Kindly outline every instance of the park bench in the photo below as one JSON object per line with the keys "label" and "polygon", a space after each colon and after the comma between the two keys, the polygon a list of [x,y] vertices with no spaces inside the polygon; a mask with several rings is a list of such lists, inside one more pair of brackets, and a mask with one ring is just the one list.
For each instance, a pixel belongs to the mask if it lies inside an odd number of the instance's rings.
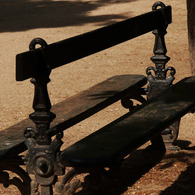
{"label": "park bench", "polygon": [[[165,6],[162,2],[158,2],[153,5],[153,11],[127,20],[58,42],[48,45],[43,39],[37,38],[30,43],[30,51],[16,55],[16,80],[21,81],[32,78],[31,82],[35,85],[35,92],[33,106],[35,112],[31,113],[28,119],[24,120],[0,132],[0,174],[1,172],[0,181],[6,187],[12,184],[16,185],[23,194],[36,194],[38,188],[37,184],[41,185],[41,194],[52,194],[54,183],[55,189],[58,194],[66,193],[71,194],[81,185],[77,180],[71,185],[68,184],[74,175],[82,173],[89,173],[91,182],[95,177],[98,180],[103,175],[108,177],[118,170],[122,162],[126,156],[150,140],[152,141],[151,150],[157,150],[164,155],[165,149],[161,133],[172,135],[176,140],[179,121],[181,117],[195,108],[195,77],[189,77],[184,79],[173,85],[175,69],[171,67],[166,68],[165,66],[169,59],[166,55],[166,48],[164,38],[168,24],[171,24],[171,6]],[[47,85],[50,81],[49,76],[52,69],[56,68],[113,46],[149,32],[152,30],[155,36],[154,55],[151,59],[155,64],[156,67],[151,67],[147,68],[147,78],[142,75],[116,75],[53,106],[51,105],[47,89]],[[62,151],[59,150],[62,144],[63,131],[96,113],[119,100],[121,100],[122,105],[130,110],[129,112]],[[10,179],[6,170],[9,170],[19,175],[21,179]],[[21,167],[24,163],[25,160],[28,173],[35,175],[35,179],[30,183],[31,180],[29,176]],[[133,106],[132,99],[138,100],[142,104],[138,106]],[[56,182],[57,176],[65,174],[61,182]],[[72,167],[68,173],[64,173],[66,167]],[[27,150],[27,154],[23,157],[22,152]],[[171,128],[176,128],[177,130],[173,134]],[[42,48],[35,48],[39,44]],[[155,74],[153,77],[152,70]],[[170,75],[166,76],[169,71]],[[147,80],[148,84],[146,89]]]}

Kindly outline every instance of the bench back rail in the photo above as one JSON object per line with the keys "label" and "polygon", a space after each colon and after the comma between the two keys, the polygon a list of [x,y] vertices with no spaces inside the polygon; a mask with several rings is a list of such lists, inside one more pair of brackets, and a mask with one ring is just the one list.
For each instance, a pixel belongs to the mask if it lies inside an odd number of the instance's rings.
{"label": "bench back rail", "polygon": [[[32,77],[36,77],[44,60],[51,69],[58,67],[79,59],[108,48],[131,39],[144,34],[153,30],[158,29],[164,31],[171,22],[171,7],[160,4],[160,6],[163,6],[162,9],[156,9],[157,5],[153,7],[153,11],[121,22],[108,26],[74,37],[58,42],[45,46],[40,49],[33,49],[29,51],[16,55],[16,81],[22,81]],[[42,55],[42,49],[44,49],[44,59]],[[39,44],[43,45],[42,42]]]}

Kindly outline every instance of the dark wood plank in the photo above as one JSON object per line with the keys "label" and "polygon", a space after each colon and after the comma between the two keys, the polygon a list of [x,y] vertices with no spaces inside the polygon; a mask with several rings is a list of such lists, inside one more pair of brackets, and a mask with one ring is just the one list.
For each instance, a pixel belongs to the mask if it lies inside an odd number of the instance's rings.
{"label": "dark wood plank", "polygon": [[159,132],[163,130],[185,114],[193,108],[195,107],[195,77],[189,77],[191,78],[186,78],[181,81],[173,86],[160,97],[147,103],[133,112],[127,114],[110,124],[106,126],[73,145],[63,151],[60,159],[62,163],[66,166],[80,167],[103,166],[112,164],[117,161],[126,156],[127,154],[147,141],[151,139],[152,136]]}
{"label": "dark wood plank", "polygon": [[[113,103],[118,100],[123,96],[145,85],[147,81],[145,76],[139,75],[121,75],[119,76],[111,77],[105,81],[94,86],[64,101],[57,104],[52,107],[52,111],[57,114],[57,118],[56,118],[51,125],[52,128],[61,131],[66,129],[71,126],[88,117],[107,106]],[[34,125],[30,119],[26,119],[15,125],[7,129],[0,132],[0,158],[1,160],[6,158],[17,154],[26,150],[26,147],[24,143],[24,138],[23,133],[25,128],[30,126],[33,127]]]}
{"label": "dark wood plank", "polygon": [[53,105],[52,111],[58,115],[51,125],[52,128],[58,130],[56,131],[61,131],[68,128],[73,125],[83,120],[99,111],[115,102],[119,100],[126,95],[138,89],[139,89],[147,83],[146,77],[142,75],[118,75],[120,76],[115,76],[108,79],[74,96],[69,98],[54,106]]}
{"label": "dark wood plank", "polygon": [[26,147],[24,143],[25,140],[24,135],[24,129],[27,127],[34,127],[33,123],[30,119],[26,119],[4,130],[0,131],[0,160],[4,160],[7,158],[13,158],[11,157],[16,156],[20,153],[26,150]]}
{"label": "dark wood plank", "polygon": [[[71,62],[82,58],[92,54],[103,50],[118,44],[156,29],[162,28],[171,23],[171,7],[167,5],[167,7],[150,12],[118,23],[105,27],[77,36],[58,42],[49,45],[45,51],[45,59],[52,69]],[[16,55],[16,80],[21,81],[35,76],[41,65],[42,59],[42,53],[41,49],[37,49],[33,51],[29,51]]]}

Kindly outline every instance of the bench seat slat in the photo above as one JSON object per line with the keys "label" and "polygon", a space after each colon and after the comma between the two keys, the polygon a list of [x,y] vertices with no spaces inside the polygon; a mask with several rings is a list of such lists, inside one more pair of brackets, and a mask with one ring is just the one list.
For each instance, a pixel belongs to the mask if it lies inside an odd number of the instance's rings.
{"label": "bench seat slat", "polygon": [[20,153],[26,150],[26,147],[24,143],[25,139],[24,134],[24,128],[29,126],[32,127],[34,126],[33,123],[30,119],[26,119],[4,130],[0,131],[0,160],[4,160],[8,158],[13,158],[11,157],[16,156]]}
{"label": "bench seat slat", "polygon": [[76,95],[65,100],[54,106],[53,107],[52,111],[57,114],[56,118],[51,125],[51,128],[55,128],[59,131],[66,129],[75,124],[83,120],[99,111],[115,102],[119,100],[126,95],[134,91],[139,89],[147,83],[146,77],[142,75],[119,75],[110,78],[80,93],[76,94]]}
{"label": "bench seat slat", "polygon": [[[144,86],[147,82],[146,77],[141,75],[118,75],[110,78],[84,91],[57,104],[52,107],[52,111],[57,115],[56,119],[51,123],[51,128],[56,129],[60,131],[64,130],[73,125],[86,118],[109,105],[115,102],[125,95]],[[8,156],[15,156],[20,153],[26,150],[26,147],[24,143],[25,138],[23,137],[24,127],[34,127],[33,122],[29,119],[25,119],[17,124],[10,127],[5,130],[1,131],[0,136],[0,159],[4,159]]]}
{"label": "bench seat slat", "polygon": [[195,106],[195,77],[191,77],[182,80],[178,83],[170,88],[166,93],[158,99],[153,100],[148,102],[133,112],[128,113],[112,123],[106,126],[71,146],[64,150],[61,155],[60,160],[65,166],[82,167],[100,166],[111,165],[115,162],[117,162],[127,155],[130,152],[140,146],[147,141],[150,140],[151,136],[161,131],[170,125],[188,112]]}
{"label": "bench seat slat", "polygon": [[[167,6],[162,9],[158,9],[154,11],[125,20],[99,29],[80,35],[58,42],[48,45],[47,49],[45,52],[44,58],[49,65],[53,69],[60,66],[82,58],[92,54],[103,50],[133,38],[151,31],[152,30],[160,28],[167,25],[171,22],[171,6]],[[35,50],[22,53],[16,56],[16,80],[21,81],[35,76],[39,71],[42,61],[42,53],[41,49],[35,49]]]}

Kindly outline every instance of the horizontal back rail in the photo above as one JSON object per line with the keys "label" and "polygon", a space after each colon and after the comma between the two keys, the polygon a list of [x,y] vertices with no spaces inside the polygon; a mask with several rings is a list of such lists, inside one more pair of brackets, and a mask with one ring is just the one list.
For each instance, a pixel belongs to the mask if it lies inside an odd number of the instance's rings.
{"label": "horizontal back rail", "polygon": [[[71,62],[82,58],[92,54],[103,50],[118,44],[146,33],[151,31],[155,29],[160,29],[167,26],[171,21],[171,8],[172,7],[168,6],[163,8],[155,10],[139,16],[105,27],[83,34],[74,37],[58,42],[48,45],[44,52],[44,59],[51,69],[64,65]],[[43,57],[42,50],[39,48],[16,55],[16,80],[21,81],[35,76],[41,65]]]}

